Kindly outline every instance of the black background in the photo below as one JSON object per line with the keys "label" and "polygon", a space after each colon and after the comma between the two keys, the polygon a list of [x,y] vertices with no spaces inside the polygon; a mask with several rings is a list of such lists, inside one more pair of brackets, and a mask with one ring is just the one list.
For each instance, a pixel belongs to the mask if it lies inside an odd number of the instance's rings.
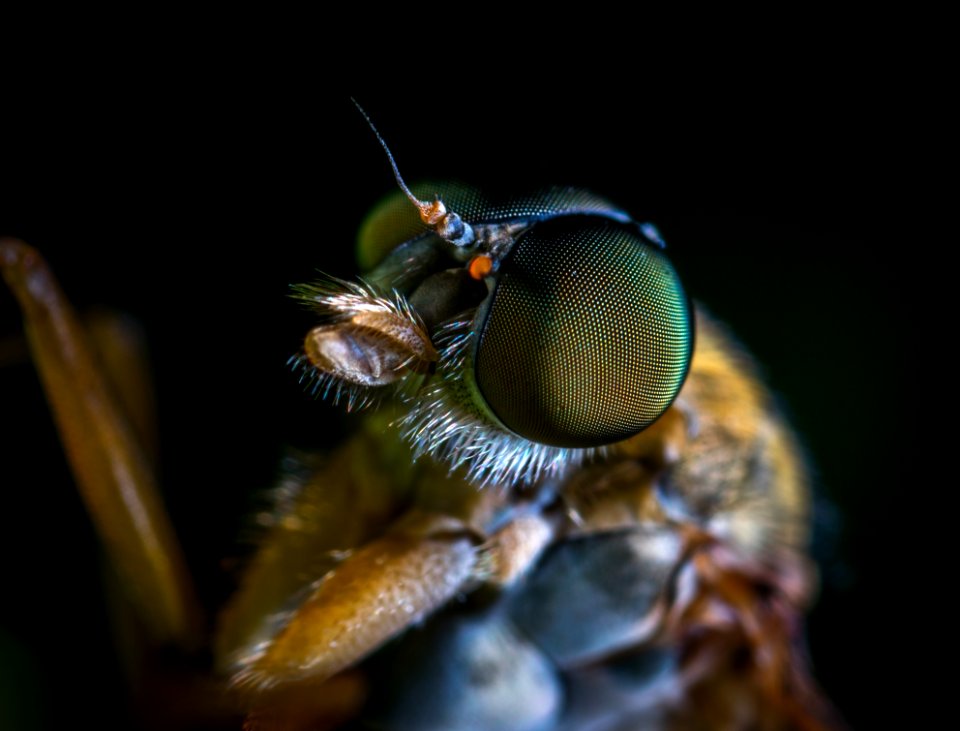
{"label": "black background", "polygon": [[[594,189],[660,228],[691,293],[730,326],[756,358],[807,446],[825,508],[816,549],[822,560],[822,596],[810,619],[809,638],[818,677],[853,727],[869,727],[889,713],[897,677],[885,663],[891,618],[907,588],[886,578],[902,575],[902,520],[893,511],[910,462],[901,430],[912,422],[908,348],[902,336],[909,301],[921,286],[910,256],[881,254],[876,247],[888,212],[881,203],[888,162],[876,143],[874,111],[846,92],[793,91],[773,98],[766,86],[733,96],[721,85],[712,94],[678,92],[667,102],[623,89],[491,96],[447,90],[430,94],[358,95],[390,144],[407,180],[454,178],[486,188],[572,184]],[[158,389],[164,493],[207,603],[220,604],[232,585],[231,566],[258,492],[270,486],[284,448],[331,445],[345,424],[337,412],[306,397],[284,365],[311,321],[287,296],[289,283],[311,279],[315,269],[350,276],[355,232],[366,210],[393,185],[386,162],[372,135],[345,94],[269,80],[227,79],[213,73],[188,80],[157,77],[95,90],[83,86],[11,108],[14,127],[4,138],[0,234],[20,236],[42,251],[79,307],[102,305],[134,315],[147,331]],[[23,363],[0,367],[0,417],[4,528],[0,540],[5,599],[0,605],[0,711],[26,728],[51,727],[79,717],[120,723],[126,713],[103,600],[96,542],[70,481],[34,372]],[[21,330],[13,298],[0,289],[0,339]]]}

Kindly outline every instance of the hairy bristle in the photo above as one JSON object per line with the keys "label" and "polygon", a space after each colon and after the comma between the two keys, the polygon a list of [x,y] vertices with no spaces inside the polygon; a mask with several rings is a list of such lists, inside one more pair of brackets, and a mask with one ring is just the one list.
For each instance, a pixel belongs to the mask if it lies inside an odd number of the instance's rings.
{"label": "hairy bristle", "polygon": [[290,357],[286,363],[299,376],[298,381],[311,396],[318,399],[327,400],[336,405],[343,403],[348,412],[362,410],[377,404],[383,399],[385,388],[372,389],[361,385],[349,383],[337,378],[335,375],[321,371],[312,364],[305,354],[301,352]]}
{"label": "hairy bristle", "polygon": [[[424,330],[422,321],[403,295],[395,291],[386,294],[363,280],[355,282],[326,276],[314,282],[292,285],[293,296],[322,316],[325,321],[332,322],[346,321],[361,313],[390,313],[410,322],[414,327]],[[372,387],[349,382],[316,367],[304,351],[290,357],[288,364],[299,376],[299,381],[313,397],[331,401],[334,405],[344,404],[347,411],[352,412],[376,405],[386,396],[398,393],[410,393],[410,381],[418,383],[422,380],[413,373],[408,373],[391,387],[382,386]],[[412,356],[399,365],[401,369],[411,365],[415,358]]]}
{"label": "hairy bristle", "polygon": [[412,401],[411,410],[398,421],[402,434],[413,446],[415,458],[426,455],[448,464],[451,471],[464,467],[470,480],[480,485],[524,483],[533,483],[545,477],[556,477],[568,469],[605,452],[605,448],[570,449],[533,443],[509,432],[465,408],[457,397],[454,386],[464,377],[468,347],[472,339],[471,319],[448,323],[435,338],[440,351],[440,366],[436,376]]}
{"label": "hairy bristle", "polygon": [[389,293],[382,292],[373,285],[362,280],[354,282],[331,277],[324,277],[314,282],[291,285],[293,297],[310,307],[323,316],[336,320],[345,319],[362,312],[390,312],[419,323],[419,317],[409,304],[404,296],[394,290]]}
{"label": "hairy bristle", "polygon": [[[533,483],[545,477],[557,477],[569,468],[605,453],[605,448],[565,448],[538,444],[513,434],[465,404],[462,382],[467,370],[466,358],[474,335],[472,312],[440,327],[433,339],[439,353],[437,373],[431,376],[411,372],[392,387],[371,388],[346,382],[315,367],[303,353],[292,357],[289,362],[308,391],[318,398],[329,399],[335,404],[345,402],[348,410],[358,410],[374,405],[387,395],[397,396],[411,405],[408,413],[398,421],[402,436],[413,445],[415,457],[427,456],[448,464],[451,471],[464,467],[468,478],[479,485]],[[368,283],[326,278],[313,283],[293,286],[294,296],[314,309],[329,321],[346,320],[362,312],[391,312],[420,324],[419,317],[403,296],[396,292],[387,295]]]}

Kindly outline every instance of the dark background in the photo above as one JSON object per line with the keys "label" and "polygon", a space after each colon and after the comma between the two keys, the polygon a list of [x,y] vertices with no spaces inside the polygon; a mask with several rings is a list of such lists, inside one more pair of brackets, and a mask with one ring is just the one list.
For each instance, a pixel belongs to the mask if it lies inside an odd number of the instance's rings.
{"label": "dark background", "polygon": [[[756,358],[807,446],[822,506],[817,541],[824,587],[808,624],[812,655],[820,681],[854,728],[889,720],[899,678],[890,668],[891,619],[909,590],[903,583],[905,517],[893,513],[911,461],[903,434],[913,424],[910,353],[902,334],[909,302],[922,285],[908,255],[877,251],[889,211],[879,202],[889,179],[885,153],[876,146],[874,112],[847,93],[787,93],[773,100],[765,87],[735,97],[721,88],[709,95],[678,92],[670,104],[622,90],[443,100],[359,95],[389,142],[407,180],[456,178],[489,189],[569,183],[593,189],[659,226],[691,293],[729,325]],[[100,91],[84,88],[18,106],[1,145],[0,233],[22,237],[43,252],[80,308],[102,305],[134,315],[147,331],[157,381],[165,495],[206,601],[213,607],[226,597],[257,495],[270,485],[285,447],[329,446],[344,428],[339,413],[306,397],[284,365],[311,321],[288,296],[288,284],[311,279],[315,270],[352,275],[353,239],[364,212],[393,186],[385,158],[346,95],[292,84],[198,77],[185,84],[150,80]],[[79,717],[120,724],[127,713],[104,606],[96,542],[71,483],[36,379],[28,363],[0,365],[0,484],[3,494],[0,560],[5,587],[0,608],[0,727],[7,718],[24,728],[52,728]],[[0,288],[0,341],[21,330],[13,298]]]}

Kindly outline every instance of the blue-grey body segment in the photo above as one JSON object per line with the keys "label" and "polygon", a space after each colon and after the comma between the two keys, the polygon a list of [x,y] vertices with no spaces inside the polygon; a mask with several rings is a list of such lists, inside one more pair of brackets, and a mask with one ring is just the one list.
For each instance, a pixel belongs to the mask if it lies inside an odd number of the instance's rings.
{"label": "blue-grey body segment", "polygon": [[[402,731],[493,731],[550,731],[609,728],[608,724],[622,719],[625,707],[647,715],[657,712],[651,700],[676,666],[673,652],[651,647],[635,650],[644,618],[651,612],[679,558],[680,542],[674,533],[654,528],[641,527],[566,540],[552,547],[528,579],[497,597],[455,603],[424,627],[414,628],[382,652],[372,665],[376,683],[366,721],[373,727]],[[613,662],[592,662],[623,649],[624,655]]]}

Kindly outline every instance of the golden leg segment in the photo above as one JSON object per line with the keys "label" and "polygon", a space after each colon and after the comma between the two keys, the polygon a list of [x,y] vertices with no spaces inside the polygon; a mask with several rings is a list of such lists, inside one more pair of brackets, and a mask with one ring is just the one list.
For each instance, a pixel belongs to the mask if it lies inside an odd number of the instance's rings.
{"label": "golden leg segment", "polygon": [[0,240],[0,271],[21,305],[30,347],[80,491],[113,567],[153,636],[158,642],[173,641],[188,647],[199,637],[200,614],[186,565],[140,445],[116,399],[107,378],[96,363],[80,323],[41,256],[35,250],[16,240]]}

